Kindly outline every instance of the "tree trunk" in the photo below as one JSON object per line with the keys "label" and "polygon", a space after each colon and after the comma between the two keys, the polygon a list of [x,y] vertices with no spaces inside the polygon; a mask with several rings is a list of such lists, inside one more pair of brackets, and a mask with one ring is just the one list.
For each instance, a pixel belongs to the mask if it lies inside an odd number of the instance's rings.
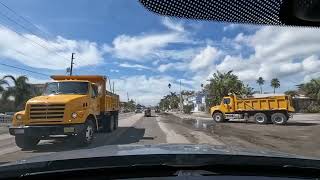
{"label": "tree trunk", "polygon": [[275,87],[274,89],[274,95],[275,93]]}

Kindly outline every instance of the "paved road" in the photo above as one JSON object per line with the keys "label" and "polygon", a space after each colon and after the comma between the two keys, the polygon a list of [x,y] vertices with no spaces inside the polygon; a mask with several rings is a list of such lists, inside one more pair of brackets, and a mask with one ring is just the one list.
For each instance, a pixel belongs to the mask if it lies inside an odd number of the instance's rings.
{"label": "paved road", "polygon": [[[198,144],[200,143],[220,145],[223,144],[211,136],[207,135],[205,131],[198,130],[192,126],[187,126],[183,123],[179,123],[176,116],[168,114],[152,114],[152,117],[144,117],[142,113],[138,114],[129,113],[127,114],[121,114],[119,118],[119,128],[115,131],[111,133],[100,133],[96,134],[95,140],[88,148],[92,148],[107,145],[141,144],[152,144],[175,143],[194,143]],[[41,141],[34,151],[22,151],[15,145],[13,137],[7,134],[0,135],[0,163],[11,162],[11,161],[20,160],[34,156],[44,155],[66,150],[80,149],[74,144],[68,140],[62,141]]]}

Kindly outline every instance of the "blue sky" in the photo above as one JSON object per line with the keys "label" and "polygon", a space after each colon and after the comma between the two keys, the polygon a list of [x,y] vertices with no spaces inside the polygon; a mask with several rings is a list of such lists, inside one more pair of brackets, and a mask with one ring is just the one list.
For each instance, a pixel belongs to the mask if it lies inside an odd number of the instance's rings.
{"label": "blue sky", "polygon": [[[217,70],[224,72],[232,70],[246,83],[259,90],[254,80],[261,76],[267,80],[263,91],[271,91],[269,84],[271,78],[276,77],[280,79],[281,85],[280,92],[295,88],[295,84],[307,81],[320,75],[318,71],[320,67],[319,54],[320,47],[319,43],[320,37],[317,29],[267,27],[260,26],[228,24],[203,21],[195,21],[161,17],[147,11],[136,0],[70,0],[66,1],[32,0],[25,1],[11,0],[2,0],[2,2],[33,23],[35,27],[4,7],[0,5],[0,50],[1,62],[12,65],[47,74],[65,74],[65,70],[70,64],[69,60],[72,52],[76,53],[74,74],[96,74],[105,75],[115,82],[116,90],[124,100],[128,91],[130,97],[143,104],[156,104],[163,95],[169,92],[167,86],[168,82],[173,85],[171,91],[177,91],[181,80],[183,89],[200,90],[200,84],[204,83]],[[10,68],[0,65],[0,76],[7,74],[20,75],[27,75],[32,83],[42,83],[49,80],[49,77]]]}

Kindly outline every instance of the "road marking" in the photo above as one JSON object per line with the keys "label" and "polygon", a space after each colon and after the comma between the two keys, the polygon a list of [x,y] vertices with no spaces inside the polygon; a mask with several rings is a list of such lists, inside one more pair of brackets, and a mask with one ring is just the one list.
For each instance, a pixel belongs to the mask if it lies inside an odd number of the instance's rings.
{"label": "road marking", "polygon": [[164,133],[166,135],[166,139],[167,143],[183,144],[190,143],[190,141],[188,139],[181,135],[176,133],[176,132],[168,128],[168,123],[164,123],[160,121],[160,117],[156,117],[156,120],[160,128]]}

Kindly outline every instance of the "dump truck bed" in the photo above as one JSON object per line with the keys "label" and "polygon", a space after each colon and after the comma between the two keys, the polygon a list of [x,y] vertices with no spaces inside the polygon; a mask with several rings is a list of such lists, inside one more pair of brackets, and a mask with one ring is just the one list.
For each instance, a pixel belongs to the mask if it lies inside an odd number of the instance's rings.
{"label": "dump truck bed", "polygon": [[238,111],[256,111],[275,110],[288,110],[289,108],[289,106],[290,100],[288,96],[271,96],[271,97],[243,99],[236,99],[235,102],[235,110]]}
{"label": "dump truck bed", "polygon": [[119,96],[110,92],[107,91],[105,98],[106,107],[105,111],[118,111],[119,109]]}

